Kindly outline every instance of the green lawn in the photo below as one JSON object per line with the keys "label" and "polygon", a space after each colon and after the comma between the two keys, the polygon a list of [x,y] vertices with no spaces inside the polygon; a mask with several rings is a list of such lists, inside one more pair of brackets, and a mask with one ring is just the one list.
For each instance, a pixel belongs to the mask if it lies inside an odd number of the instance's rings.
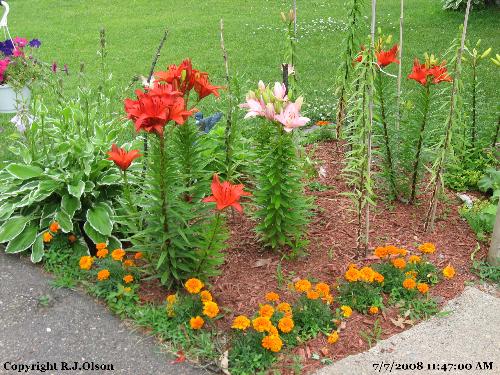
{"label": "green lawn", "polygon": [[[98,66],[99,28],[106,27],[109,49],[109,64],[117,82],[126,85],[134,75],[148,73],[152,58],[165,27],[169,27],[170,35],[163,51],[158,68],[191,56],[195,65],[209,72],[214,82],[222,84],[223,63],[219,44],[219,20],[224,17],[226,45],[233,71],[243,78],[242,86],[244,90],[256,85],[257,80],[272,81],[280,79],[279,65],[284,52],[285,38],[279,13],[290,8],[292,1],[258,0],[250,2],[241,0],[93,0],[12,0],[9,22],[12,34],[39,38],[44,43],[40,54],[47,60],[69,65],[70,73],[76,73],[81,62],[85,62],[88,73],[96,72]],[[297,68],[302,89],[308,103],[333,103],[332,94],[343,45],[346,11],[343,0],[297,0],[300,43],[298,47],[298,61]],[[406,30],[404,72],[409,73],[414,56],[420,56],[427,51],[442,55],[456,35],[463,20],[463,13],[442,11],[439,0],[406,1]],[[498,8],[471,13],[469,36],[474,41],[482,37],[484,47],[492,46],[495,53],[500,51],[498,36],[499,18]],[[399,32],[399,0],[378,1],[378,24],[385,33],[393,33],[396,40]],[[488,61],[481,69],[492,114],[498,99],[496,92],[496,67]],[[74,75],[69,80],[68,85],[73,85]],[[368,21],[369,11],[367,6],[365,13]],[[397,67],[390,67],[395,72]]]}

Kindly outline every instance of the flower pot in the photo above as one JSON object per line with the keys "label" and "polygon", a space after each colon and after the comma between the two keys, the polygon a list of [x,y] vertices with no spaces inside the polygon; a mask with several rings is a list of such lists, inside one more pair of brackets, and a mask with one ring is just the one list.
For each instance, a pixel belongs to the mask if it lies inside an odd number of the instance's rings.
{"label": "flower pot", "polygon": [[0,86],[0,113],[15,113],[23,107],[29,106],[31,97],[31,92],[29,88],[25,86],[20,92],[16,93],[11,86],[5,84]]}

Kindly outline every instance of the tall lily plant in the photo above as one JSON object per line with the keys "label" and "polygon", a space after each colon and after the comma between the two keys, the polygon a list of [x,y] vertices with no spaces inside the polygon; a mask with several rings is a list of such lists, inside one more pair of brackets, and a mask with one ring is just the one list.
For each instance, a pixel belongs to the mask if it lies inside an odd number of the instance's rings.
{"label": "tall lily plant", "polygon": [[257,90],[248,92],[245,103],[239,106],[247,111],[245,118],[259,118],[264,120],[259,124],[257,149],[258,157],[257,188],[253,198],[258,208],[256,214],[259,221],[257,231],[263,243],[272,249],[287,247],[297,250],[303,246],[307,223],[310,216],[310,201],[305,197],[303,184],[301,180],[301,173],[298,163],[297,149],[293,137],[293,130],[307,124],[311,120],[302,116],[300,112],[303,101],[303,97],[298,97],[294,102],[287,92],[287,88],[283,83],[276,82],[272,88],[260,81]]}

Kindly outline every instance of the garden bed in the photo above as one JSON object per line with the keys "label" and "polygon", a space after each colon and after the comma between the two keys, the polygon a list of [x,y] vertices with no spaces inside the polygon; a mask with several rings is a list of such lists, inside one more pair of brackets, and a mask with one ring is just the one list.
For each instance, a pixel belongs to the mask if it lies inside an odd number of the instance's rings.
{"label": "garden bed", "polygon": [[[282,259],[284,254],[264,250],[253,231],[254,223],[250,218],[236,214],[230,216],[229,224],[231,232],[230,243],[220,275],[212,280],[212,291],[215,298],[227,313],[216,324],[227,333],[235,316],[242,314],[251,316],[268,291],[276,291],[287,300],[293,299],[294,293],[288,291],[287,284],[299,278],[322,281],[332,284],[343,275],[356,254],[356,230],[355,215],[350,209],[350,199],[341,194],[349,190],[340,174],[343,164],[343,148],[335,141],[319,143],[314,156],[319,165],[325,168],[326,176],[315,179],[331,189],[320,192],[307,192],[316,199],[315,215],[308,229],[309,244],[307,248],[308,256],[293,260]],[[426,200],[423,196],[420,204],[414,206],[396,202],[379,202],[372,215],[371,228],[371,248],[390,244],[410,250],[415,250],[419,243],[430,242],[435,243],[437,251],[428,257],[437,267],[442,268],[451,263],[457,271],[455,277],[432,288],[430,293],[441,305],[462,292],[467,281],[475,280],[476,276],[472,273],[470,255],[476,249],[477,243],[475,236],[468,225],[458,214],[459,203],[451,191],[447,196],[446,202],[439,205],[438,218],[434,233],[426,234],[423,229],[423,220],[427,209]],[[380,338],[386,338],[412,326],[398,327],[390,319],[397,319],[399,312],[397,307],[389,307],[377,316],[365,315],[354,312],[341,332],[339,342],[335,345],[328,345],[326,336],[322,335],[293,349],[293,354],[300,356],[304,373],[308,373],[321,366],[321,361],[313,358],[314,353],[319,354],[320,358],[328,357],[335,361],[350,355],[370,349],[367,341],[360,335],[360,331],[370,331],[378,318],[382,332]],[[163,303],[168,291],[154,282],[148,282],[140,288],[140,298],[145,302]],[[283,357],[279,365],[284,375],[291,366],[292,356]],[[377,257],[369,256],[356,262],[358,266],[369,265],[379,261]],[[475,257],[482,258],[486,252],[484,245]],[[279,286],[278,266],[285,284]]]}

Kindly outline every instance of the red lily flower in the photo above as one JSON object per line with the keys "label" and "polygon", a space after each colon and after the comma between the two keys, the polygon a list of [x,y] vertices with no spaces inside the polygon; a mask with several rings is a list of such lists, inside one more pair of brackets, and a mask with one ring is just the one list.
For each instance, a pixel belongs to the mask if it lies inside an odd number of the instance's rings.
{"label": "red lily flower", "polygon": [[108,153],[109,157],[108,160],[112,160],[120,169],[124,171],[128,169],[131,165],[132,161],[141,156],[138,150],[132,150],[128,152],[123,148],[118,147],[116,144],[113,144],[111,149]]}
{"label": "red lily flower", "polygon": [[214,174],[212,183],[211,188],[213,195],[207,197],[202,200],[204,202],[216,202],[216,210],[222,210],[230,206],[234,207],[237,211],[242,212],[242,208],[239,202],[241,196],[251,196],[252,194],[248,192],[243,191],[244,187],[242,184],[234,185],[226,181],[221,184],[218,175]]}
{"label": "red lily flower", "polygon": [[138,133],[141,129],[148,132],[154,132],[162,136],[164,127],[169,121],[174,121],[178,124],[184,124],[187,118],[194,113],[185,109],[185,102],[179,91],[173,91],[172,85],[163,85],[157,84],[155,87],[144,92],[137,90],[136,93],[138,100],[135,101],[130,99],[125,99],[125,109],[129,118],[134,121],[136,130]]}
{"label": "red lily flower", "polygon": [[217,90],[221,89],[223,87],[221,86],[212,86],[208,80],[208,75],[202,73],[200,76],[195,79],[194,84],[194,89],[198,94],[199,100],[203,99],[203,98],[212,94],[217,97],[221,97]]}
{"label": "red lily flower", "polygon": [[380,67],[384,67],[392,63],[394,63],[399,64],[399,60],[397,60],[396,55],[398,51],[399,47],[397,43],[388,51],[384,51],[382,50],[376,53],[377,60],[378,64]]}
{"label": "red lily flower", "polygon": [[412,79],[418,82],[423,85],[427,85],[427,76],[431,74],[430,73],[428,69],[426,68],[425,64],[420,64],[419,60],[415,59],[411,74],[407,76],[410,79]]}
{"label": "red lily flower", "polygon": [[361,45],[360,52],[359,52],[357,57],[356,58],[353,62],[361,63],[363,59],[363,54],[362,54],[366,49],[367,48],[363,45]]}
{"label": "red lily flower", "polygon": [[444,62],[440,64],[442,65],[436,65],[429,69],[429,74],[433,76],[434,77],[432,83],[435,84],[446,81],[447,82],[452,82],[452,78],[449,75],[446,66],[445,67],[446,62]]}

